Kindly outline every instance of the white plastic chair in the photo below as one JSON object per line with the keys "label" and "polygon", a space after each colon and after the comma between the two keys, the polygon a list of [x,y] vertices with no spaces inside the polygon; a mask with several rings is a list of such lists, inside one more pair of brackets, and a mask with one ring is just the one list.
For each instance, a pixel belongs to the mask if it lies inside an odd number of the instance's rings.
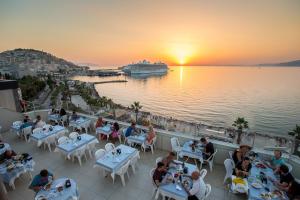
{"label": "white plastic chair", "polygon": [[201,177],[204,181],[204,179],[207,173],[207,170],[206,169],[202,169],[200,172],[200,179]]}
{"label": "white plastic chair", "polygon": [[233,159],[233,151],[229,151],[228,153],[229,155],[229,157],[232,161]]}
{"label": "white plastic chair", "polygon": [[284,165],[285,165],[288,167],[290,174],[293,168],[292,165],[288,163],[284,163]]}
{"label": "white plastic chair", "polygon": [[86,149],[88,152],[91,159],[93,154],[93,153],[95,150],[96,142],[92,142],[87,145],[87,149]]}
{"label": "white plastic chair", "polygon": [[28,138],[27,137],[31,135],[32,131],[32,126],[27,127],[22,129],[22,134],[24,137],[26,142],[28,142]]}
{"label": "white plastic chair", "polygon": [[224,178],[224,182],[223,180],[224,184],[225,184],[228,178],[231,178],[233,171],[235,167],[235,165],[233,161],[234,160],[228,159],[227,158],[224,162],[224,165],[226,170],[226,174]]}
{"label": "white plastic chair", "polygon": [[97,160],[103,157],[106,153],[107,152],[103,149],[98,149],[95,153],[95,160]]}
{"label": "white plastic chair", "polygon": [[154,182],[153,177],[154,171],[155,173],[156,168],[152,168],[150,171],[149,175],[150,177],[151,182],[153,187],[152,196],[151,196],[152,198],[155,194],[155,197],[157,192],[158,192],[158,188]]}
{"label": "white plastic chair", "polygon": [[105,150],[108,152],[114,149],[115,149],[115,148],[114,144],[110,143],[107,143],[105,146]]}
{"label": "white plastic chair", "polygon": [[87,157],[85,152],[86,148],[85,146],[82,147],[77,150],[76,151],[73,155],[73,162],[75,157],[78,159],[80,167],[82,164],[81,158],[84,157],[85,157],[85,158],[87,162]]}
{"label": "white plastic chair", "polygon": [[[126,172],[129,180],[128,169],[128,168],[130,164],[130,160],[128,160],[126,164],[120,168],[116,173],[115,171],[115,175],[119,175],[121,178],[122,184],[123,186],[127,185],[125,183],[125,178],[124,176]],[[114,182],[114,178],[115,180],[113,173],[111,175],[113,179],[113,184]]]}
{"label": "white plastic chair", "polygon": [[206,184],[205,196],[200,200],[204,200],[208,198],[211,192],[211,185],[210,184]]}
{"label": "white plastic chair", "polygon": [[152,144],[148,144],[144,143],[142,146],[142,147],[144,151],[149,147],[150,147],[152,154],[154,154],[154,150],[157,138],[157,136],[155,136],[152,141]]}
{"label": "white plastic chair", "polygon": [[56,135],[53,135],[49,137],[45,140],[44,144],[48,146],[49,151],[52,152],[51,145],[52,144],[56,145]]}
{"label": "white plastic chair", "polygon": [[36,134],[43,131],[42,128],[36,128],[31,132],[34,134]]}
{"label": "white plastic chair", "polygon": [[140,158],[139,151],[137,151],[135,155],[130,159],[130,165],[132,169],[134,174],[136,173],[136,167],[138,159]]}
{"label": "white plastic chair", "polygon": [[77,138],[79,135],[79,133],[77,132],[72,132],[69,134],[69,138],[73,140],[77,139]]}
{"label": "white plastic chair", "polygon": [[157,159],[156,157],[156,166],[157,164],[158,163],[160,162],[164,159],[162,157],[158,157]]}
{"label": "white plastic chair", "polygon": [[58,143],[59,145],[62,144],[66,143],[68,141],[68,137],[64,136],[63,136],[58,139]]}
{"label": "white plastic chair", "polygon": [[180,145],[179,141],[177,137],[173,137],[172,136],[171,141],[172,152],[176,152],[177,156],[177,160],[178,160],[179,154],[182,149],[182,147]]}
{"label": "white plastic chair", "polygon": [[[204,162],[208,163],[210,169],[210,173],[211,171],[212,173],[213,165],[214,158],[217,152],[217,149],[215,149],[215,151],[209,158],[205,160],[204,158],[203,161]],[[202,161],[201,163],[200,170],[202,167]]]}

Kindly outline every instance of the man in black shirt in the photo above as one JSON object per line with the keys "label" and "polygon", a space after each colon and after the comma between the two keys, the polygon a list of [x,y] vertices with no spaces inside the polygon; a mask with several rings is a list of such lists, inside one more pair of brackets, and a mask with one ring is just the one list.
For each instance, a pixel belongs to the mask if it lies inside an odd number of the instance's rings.
{"label": "man in black shirt", "polygon": [[201,138],[200,140],[201,142],[204,146],[203,157],[204,159],[208,159],[214,152],[214,147],[212,143],[207,141],[207,139],[205,138]]}
{"label": "man in black shirt", "polygon": [[158,162],[157,165],[157,167],[154,172],[153,177],[152,177],[154,182],[157,187],[159,187],[159,185],[160,185],[162,181],[164,176],[166,175],[166,171],[165,166],[163,162]]}
{"label": "man in black shirt", "polygon": [[279,189],[286,190],[284,191],[288,190],[288,188],[293,181],[294,181],[294,177],[290,174],[289,169],[286,165],[282,164],[279,168],[280,180],[276,182],[277,185]]}

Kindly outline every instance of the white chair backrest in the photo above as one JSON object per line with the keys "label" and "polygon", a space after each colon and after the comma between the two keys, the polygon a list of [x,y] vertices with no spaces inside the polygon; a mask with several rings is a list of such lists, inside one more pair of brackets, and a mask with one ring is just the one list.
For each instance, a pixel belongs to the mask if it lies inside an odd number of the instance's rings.
{"label": "white chair backrest", "polygon": [[157,163],[162,161],[164,159],[162,157],[158,157],[157,159],[156,157],[156,166],[157,164]]}
{"label": "white chair backrest", "polygon": [[95,154],[95,159],[97,160],[103,157],[106,153],[107,152],[103,149],[100,149],[96,151]]}
{"label": "white chair backrest", "polygon": [[67,142],[68,141],[68,137],[64,136],[60,137],[58,140],[58,144],[63,144]]}
{"label": "white chair backrest", "polygon": [[211,162],[213,162],[215,156],[217,152],[217,149],[215,149],[215,151],[207,160]]}
{"label": "white chair backrest", "polygon": [[206,184],[205,198],[206,199],[207,199],[211,192],[211,185],[210,184]]}
{"label": "white chair backrest", "polygon": [[177,137],[172,137],[171,139],[171,143],[172,151],[175,151],[179,146],[180,148],[180,144],[179,141]]}
{"label": "white chair backrest", "polygon": [[233,161],[234,160],[228,159],[227,158],[224,162],[224,165],[226,170],[226,174],[232,174],[235,167],[235,165]]}
{"label": "white chair backrest", "polygon": [[202,169],[200,172],[200,178],[202,178],[204,180],[205,175],[206,177],[207,171],[206,169]]}
{"label": "white chair backrest", "polygon": [[67,115],[63,115],[61,118],[62,121],[65,122],[68,120],[68,116]]}
{"label": "white chair backrest", "polygon": [[155,183],[154,182],[153,177],[154,171],[155,173],[156,168],[152,168],[150,171],[150,172],[149,176],[150,174],[150,179],[152,183],[153,186],[157,187]]}
{"label": "white chair backrest", "polygon": [[123,136],[125,136],[127,129],[128,128],[125,128],[122,130]]}
{"label": "white chair backrest", "polygon": [[71,132],[69,136],[69,138],[73,140],[77,138],[79,135],[79,133],[77,132]]}
{"label": "white chair backrest", "polygon": [[22,129],[24,135],[29,135],[32,131],[32,126],[27,127]]}
{"label": "white chair backrest", "polygon": [[33,134],[38,134],[36,133],[42,132],[42,128],[36,128],[33,130]]}
{"label": "white chair backrest", "polygon": [[115,147],[114,144],[110,143],[108,143],[105,145],[105,149],[107,152],[112,150],[116,148]]}
{"label": "white chair backrest", "polygon": [[233,151],[232,151],[227,152],[229,153],[229,158],[233,160]]}
{"label": "white chair backrest", "polygon": [[119,174],[121,175],[126,173],[130,164],[130,160],[128,160],[126,164],[123,166],[122,165],[121,169],[116,173]]}
{"label": "white chair backrest", "polygon": [[287,163],[284,163],[285,166],[286,164],[287,168],[288,166],[289,172],[291,172],[293,168],[291,164]]}

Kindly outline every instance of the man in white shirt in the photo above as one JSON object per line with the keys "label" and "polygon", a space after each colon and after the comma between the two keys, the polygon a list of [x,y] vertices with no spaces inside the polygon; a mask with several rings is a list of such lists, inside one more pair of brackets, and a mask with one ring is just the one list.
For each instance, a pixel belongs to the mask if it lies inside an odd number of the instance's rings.
{"label": "man in white shirt", "polygon": [[200,177],[200,173],[198,171],[194,171],[191,175],[191,177],[193,181],[193,185],[191,189],[184,187],[186,191],[188,194],[188,200],[199,200],[205,196],[206,185],[205,184],[203,179],[201,178]]}

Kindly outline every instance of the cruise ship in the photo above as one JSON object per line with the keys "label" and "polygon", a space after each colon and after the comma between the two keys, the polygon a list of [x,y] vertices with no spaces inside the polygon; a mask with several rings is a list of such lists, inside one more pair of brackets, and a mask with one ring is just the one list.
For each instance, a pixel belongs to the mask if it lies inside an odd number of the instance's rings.
{"label": "cruise ship", "polygon": [[168,68],[166,64],[161,62],[153,63],[148,62],[150,61],[144,60],[143,61],[136,63],[130,64],[122,67],[122,71],[127,74],[133,75],[144,74],[162,74],[167,73]]}

